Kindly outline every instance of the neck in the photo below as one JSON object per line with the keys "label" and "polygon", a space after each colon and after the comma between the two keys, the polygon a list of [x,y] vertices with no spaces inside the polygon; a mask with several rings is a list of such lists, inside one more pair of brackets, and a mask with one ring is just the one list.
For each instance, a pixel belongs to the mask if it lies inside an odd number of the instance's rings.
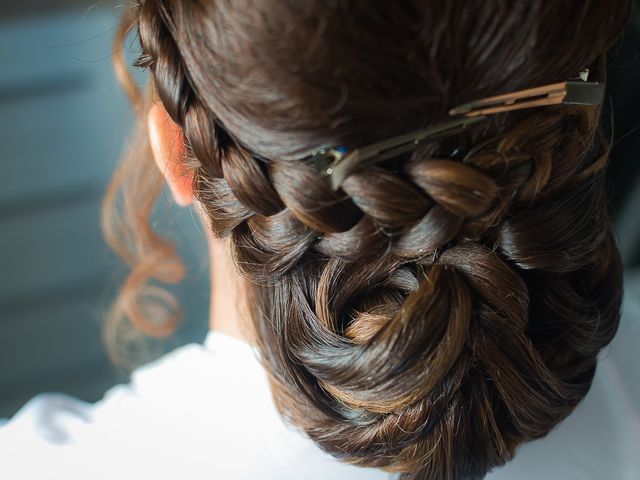
{"label": "neck", "polygon": [[206,228],[209,255],[211,288],[210,297],[209,330],[217,331],[251,343],[248,325],[249,324],[244,301],[245,283],[235,268],[229,248],[229,242],[215,237],[210,233],[210,229]]}

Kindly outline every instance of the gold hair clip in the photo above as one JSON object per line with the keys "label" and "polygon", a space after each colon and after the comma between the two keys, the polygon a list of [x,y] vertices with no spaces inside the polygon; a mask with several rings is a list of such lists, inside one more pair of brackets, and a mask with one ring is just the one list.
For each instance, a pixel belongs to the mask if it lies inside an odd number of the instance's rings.
{"label": "gold hair clip", "polygon": [[[468,117],[480,115],[485,115],[521,109],[557,104],[592,105],[597,105],[602,102],[604,95],[604,84],[595,82],[579,81],[568,81],[522,90],[508,94],[495,96],[467,103],[450,110],[449,115],[454,116],[463,115]],[[581,78],[587,78],[588,71],[580,73]]]}
{"label": "gold hair clip", "polygon": [[356,169],[369,164],[374,164],[414,149],[418,143],[426,138],[433,139],[455,134],[460,132],[470,125],[485,119],[484,115],[471,118],[461,118],[371,144],[357,149],[345,156],[346,149],[339,147],[326,150],[322,149],[314,154],[317,164],[321,165],[322,159],[331,159],[331,163],[324,163],[323,174],[330,177],[331,188],[336,191],[342,184],[345,178]]}
{"label": "gold hair clip", "polygon": [[357,169],[367,165],[372,165],[414,149],[419,143],[427,138],[431,140],[457,134],[471,125],[486,119],[488,115],[503,112],[556,104],[597,105],[602,103],[604,96],[604,84],[588,81],[589,70],[583,70],[579,75],[579,79],[522,90],[508,94],[489,97],[461,105],[450,110],[448,115],[460,117],[452,120],[358,148],[349,153],[345,147],[321,148],[312,153],[318,168],[322,174],[329,177],[331,187],[334,191],[339,189],[345,179]]}

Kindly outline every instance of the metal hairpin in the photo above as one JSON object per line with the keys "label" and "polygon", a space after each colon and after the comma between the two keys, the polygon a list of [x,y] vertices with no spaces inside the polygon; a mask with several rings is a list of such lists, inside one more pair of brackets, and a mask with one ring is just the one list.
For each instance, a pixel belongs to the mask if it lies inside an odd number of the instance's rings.
{"label": "metal hairpin", "polygon": [[333,190],[339,189],[345,179],[357,169],[375,164],[398,155],[415,149],[418,144],[426,139],[432,140],[460,133],[469,126],[484,120],[491,114],[541,106],[560,104],[587,105],[600,105],[604,97],[604,84],[588,81],[589,69],[580,72],[577,78],[568,81],[522,90],[508,94],[489,97],[461,105],[450,110],[449,115],[457,118],[426,128],[360,147],[350,152],[345,147],[323,148],[314,151],[312,155],[321,174],[328,177]]}

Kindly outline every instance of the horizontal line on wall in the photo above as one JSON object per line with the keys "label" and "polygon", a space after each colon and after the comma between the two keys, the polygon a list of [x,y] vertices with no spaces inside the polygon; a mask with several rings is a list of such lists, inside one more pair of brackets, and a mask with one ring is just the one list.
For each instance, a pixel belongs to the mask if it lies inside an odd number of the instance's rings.
{"label": "horizontal line on wall", "polygon": [[48,189],[44,191],[36,193],[3,200],[0,204],[0,221],[44,211],[58,209],[73,205],[90,201],[100,200],[105,192],[105,185],[99,182],[92,182],[91,184],[57,189]]}

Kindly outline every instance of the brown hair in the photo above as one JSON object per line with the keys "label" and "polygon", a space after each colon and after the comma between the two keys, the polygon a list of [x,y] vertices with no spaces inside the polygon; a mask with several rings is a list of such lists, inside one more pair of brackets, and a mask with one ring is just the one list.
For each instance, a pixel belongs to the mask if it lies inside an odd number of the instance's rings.
{"label": "brown hair", "polygon": [[[445,479],[482,478],[488,470],[509,460],[521,443],[544,436],[572,411],[589,390],[599,351],[611,341],[618,324],[621,295],[621,270],[607,209],[604,174],[610,148],[599,127],[600,108],[555,106],[497,115],[452,138],[421,143],[416,150],[356,171],[334,192],[306,156],[323,144],[356,147],[442,121],[451,107],[479,98],[566,80],[588,66],[604,75],[605,54],[624,28],[630,9],[629,1],[396,1],[207,1],[147,0],[132,6],[122,28],[138,27],[143,53],[137,64],[150,68],[157,96],[184,133],[189,160],[195,171],[194,194],[207,212],[214,235],[229,238],[238,270],[248,279],[251,314],[259,348],[280,414],[306,432],[322,449],[346,462],[404,473],[404,478]],[[144,141],[116,175],[107,198],[107,207],[123,194],[121,214],[104,217],[110,240],[134,269],[112,315],[157,336],[168,331],[145,311],[149,295],[162,302],[173,320],[177,303],[148,281],[176,282],[183,274],[171,246],[155,235],[146,223],[158,183]],[[142,111],[145,104],[130,90]]]}

